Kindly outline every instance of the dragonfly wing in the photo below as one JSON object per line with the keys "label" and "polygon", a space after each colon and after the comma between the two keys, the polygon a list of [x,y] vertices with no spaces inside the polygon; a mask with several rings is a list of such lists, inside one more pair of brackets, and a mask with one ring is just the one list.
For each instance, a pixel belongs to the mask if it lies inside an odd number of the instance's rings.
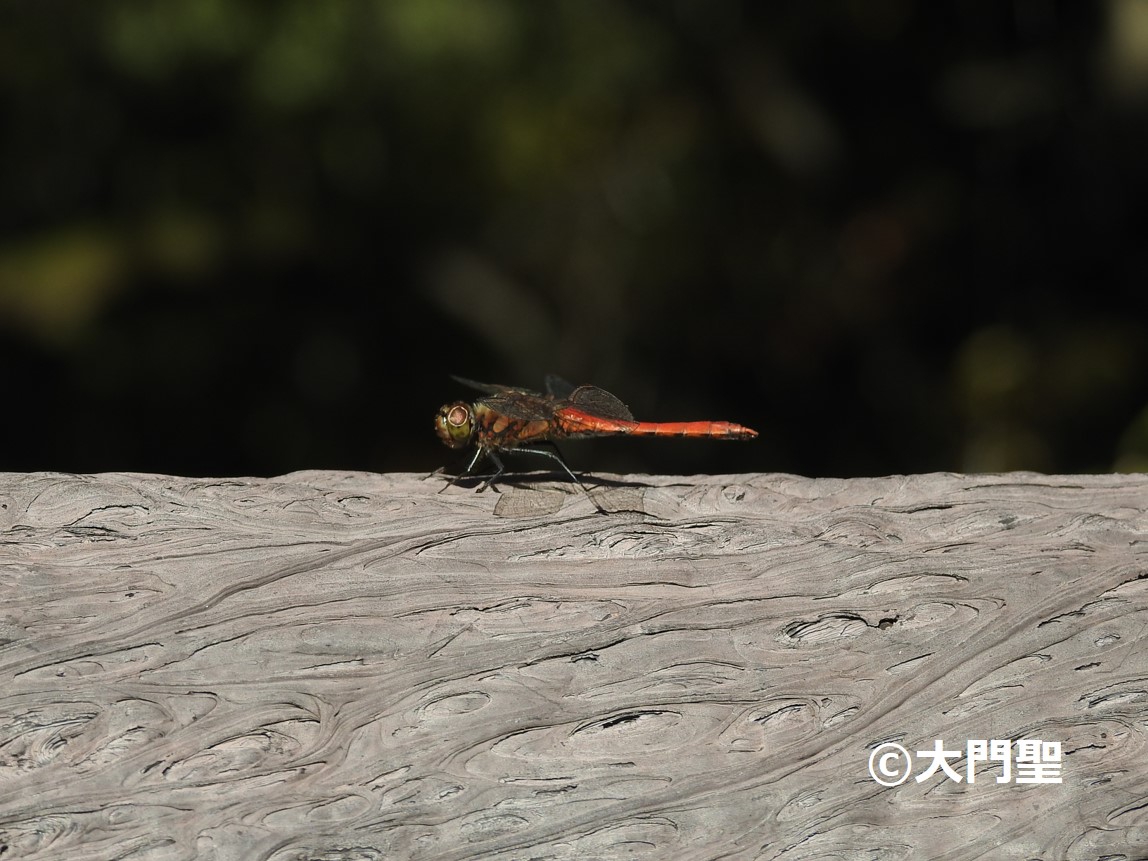
{"label": "dragonfly wing", "polygon": [[537,397],[540,396],[539,393],[529,390],[498,384],[483,383],[451,374],[451,379],[469,388],[471,388],[489,395],[493,395],[501,393],[513,393],[515,392]]}
{"label": "dragonfly wing", "polygon": [[568,399],[575,391],[576,387],[563,378],[553,374],[548,374],[545,378],[545,384],[546,392],[555,399],[564,400]]}
{"label": "dragonfly wing", "polygon": [[520,390],[503,390],[481,399],[478,403],[499,414],[515,420],[532,421],[551,421],[555,414],[555,405],[553,401],[536,394]]}
{"label": "dragonfly wing", "polygon": [[635,421],[629,409],[621,400],[603,389],[593,386],[580,386],[574,390],[566,400],[567,405],[576,407],[581,410],[596,417],[626,421]]}

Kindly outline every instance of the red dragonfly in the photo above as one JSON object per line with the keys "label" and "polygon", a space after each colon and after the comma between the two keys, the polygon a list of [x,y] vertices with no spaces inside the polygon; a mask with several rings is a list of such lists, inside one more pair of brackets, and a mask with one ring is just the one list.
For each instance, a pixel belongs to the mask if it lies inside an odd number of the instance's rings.
{"label": "red dragonfly", "polygon": [[748,440],[759,436],[755,430],[734,423],[711,421],[675,422],[637,422],[625,404],[609,392],[594,386],[575,387],[557,376],[546,377],[546,394],[508,386],[480,383],[457,377],[452,378],[487,395],[471,403],[460,401],[442,406],[435,417],[435,431],[446,446],[457,449],[473,444],[477,450],[464,472],[450,481],[447,488],[469,474],[484,456],[492,461],[496,471],[486,478],[479,490],[485,489],[504,473],[504,466],[498,453],[509,450],[545,456],[558,462],[574,481],[585,488],[556,451],[538,446],[564,439],[626,435],[635,436],[706,437],[725,440]]}

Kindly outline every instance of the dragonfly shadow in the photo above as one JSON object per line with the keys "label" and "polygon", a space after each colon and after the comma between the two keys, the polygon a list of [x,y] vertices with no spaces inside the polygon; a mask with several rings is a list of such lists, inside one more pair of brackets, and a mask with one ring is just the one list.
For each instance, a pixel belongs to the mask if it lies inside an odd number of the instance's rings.
{"label": "dragonfly shadow", "polygon": [[[590,486],[569,468],[556,447],[551,441],[543,441],[537,446],[514,448],[514,454],[542,455],[558,464],[563,470],[508,471],[494,449],[478,448],[461,474],[453,476],[439,492],[456,485],[464,489],[476,488],[478,493],[490,488],[500,493],[499,486],[535,491],[541,496],[551,496],[558,500],[559,508],[566,488],[575,487],[582,491],[600,514],[636,513],[645,514],[642,503],[647,484],[624,479],[589,476]],[[471,471],[484,454],[497,468],[493,473],[475,473]],[[504,496],[497,505],[504,507],[512,504]],[[431,475],[446,475],[447,470],[441,469]],[[540,485],[549,485],[553,490],[543,492]],[[519,506],[516,502],[512,507],[517,511]]]}
{"label": "dragonfly shadow", "polygon": [[644,505],[645,490],[651,486],[642,482],[592,476],[587,476],[590,484],[576,483],[565,473],[553,471],[534,471],[523,473],[503,473],[494,484],[487,485],[488,476],[472,475],[459,477],[452,483],[462,488],[483,491],[489,486],[498,497],[495,509],[495,515],[506,517],[534,516],[546,513],[555,513],[562,507],[565,500],[580,496],[584,493],[599,514],[608,515],[628,514],[650,516]]}
{"label": "dragonfly shadow", "polygon": [[[452,484],[466,489],[481,487],[491,478],[496,477],[497,481],[490,483],[490,489],[495,490],[502,485],[518,488],[532,488],[545,484],[560,484],[577,490],[578,486],[567,474],[557,471],[507,472],[498,475],[493,473],[486,475],[466,475],[457,477]],[[645,482],[597,476],[592,474],[580,474],[589,489],[602,487],[607,488],[647,488],[651,486]]]}

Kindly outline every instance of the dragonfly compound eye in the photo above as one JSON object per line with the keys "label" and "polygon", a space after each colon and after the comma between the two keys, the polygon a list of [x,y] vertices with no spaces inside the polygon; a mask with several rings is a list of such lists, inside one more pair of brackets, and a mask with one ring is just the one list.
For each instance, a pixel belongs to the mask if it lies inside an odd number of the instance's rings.
{"label": "dragonfly compound eye", "polygon": [[468,404],[460,402],[443,406],[436,415],[435,426],[436,432],[443,443],[452,448],[461,448],[469,442],[473,431],[473,416],[471,408]]}

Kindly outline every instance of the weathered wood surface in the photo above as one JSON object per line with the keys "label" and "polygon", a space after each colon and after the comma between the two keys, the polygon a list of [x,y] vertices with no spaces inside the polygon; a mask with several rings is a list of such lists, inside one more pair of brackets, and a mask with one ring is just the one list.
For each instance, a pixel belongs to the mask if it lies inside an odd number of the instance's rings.
{"label": "weathered wood surface", "polygon": [[[1137,858],[1148,854],[1148,476],[929,475],[845,481],[770,475],[652,479],[604,489],[605,516],[557,482],[481,494],[413,476],[308,472],[267,480],[206,480],[137,475],[0,475],[0,682],[0,859],[512,859]],[[1063,744],[1061,785],[996,784],[1000,769],[982,769],[974,786],[938,776],[885,789],[868,776],[869,751],[890,739],[915,750],[972,738],[1038,738]]]}

